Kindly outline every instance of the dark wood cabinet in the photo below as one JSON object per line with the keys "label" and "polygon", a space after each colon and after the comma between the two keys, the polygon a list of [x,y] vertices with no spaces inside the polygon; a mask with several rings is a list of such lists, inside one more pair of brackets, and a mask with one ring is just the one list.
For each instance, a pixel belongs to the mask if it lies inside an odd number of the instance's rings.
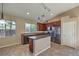
{"label": "dark wood cabinet", "polygon": [[29,49],[32,54],[33,52],[33,40],[29,38]]}
{"label": "dark wood cabinet", "polygon": [[25,35],[22,34],[21,37],[21,43],[24,44],[28,44],[29,42],[29,38]]}
{"label": "dark wood cabinet", "polygon": [[46,29],[46,24],[42,23],[37,23],[37,30],[40,31],[45,31]]}

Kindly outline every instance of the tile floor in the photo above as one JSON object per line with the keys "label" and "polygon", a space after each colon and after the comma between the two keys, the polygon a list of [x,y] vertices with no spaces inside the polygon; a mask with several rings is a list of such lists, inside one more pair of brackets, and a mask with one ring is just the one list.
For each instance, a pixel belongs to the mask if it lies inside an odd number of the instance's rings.
{"label": "tile floor", "polygon": [[[65,46],[62,46],[58,44],[54,43],[52,43],[51,46],[52,47],[42,53],[38,55],[41,56],[79,56],[79,50]],[[28,47],[28,43],[27,45],[18,45],[9,47],[1,48],[0,49],[0,56],[32,56],[32,55],[29,51]]]}
{"label": "tile floor", "polygon": [[66,46],[62,46],[58,44],[54,43],[52,43],[51,46],[51,48],[50,48],[39,55],[40,56],[79,56],[79,50]]}

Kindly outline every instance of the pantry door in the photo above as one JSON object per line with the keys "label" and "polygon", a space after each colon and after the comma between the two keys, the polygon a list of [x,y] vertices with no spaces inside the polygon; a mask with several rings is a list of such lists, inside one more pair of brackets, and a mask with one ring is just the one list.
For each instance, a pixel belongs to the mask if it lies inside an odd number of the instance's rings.
{"label": "pantry door", "polygon": [[75,21],[71,21],[69,22],[63,23],[62,28],[62,30],[63,42],[64,45],[72,47],[75,47],[76,39],[76,22]]}

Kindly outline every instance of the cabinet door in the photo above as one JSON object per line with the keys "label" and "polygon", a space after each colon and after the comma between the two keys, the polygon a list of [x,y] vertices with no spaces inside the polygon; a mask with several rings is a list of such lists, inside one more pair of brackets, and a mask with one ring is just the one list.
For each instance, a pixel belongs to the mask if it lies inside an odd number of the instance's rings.
{"label": "cabinet door", "polygon": [[33,40],[29,38],[29,49],[32,54],[33,52]]}
{"label": "cabinet door", "polygon": [[62,29],[62,34],[61,34],[63,38],[62,41],[63,39],[63,45],[70,46],[71,47],[75,47],[76,37],[76,21],[72,21],[64,23],[63,22]]}

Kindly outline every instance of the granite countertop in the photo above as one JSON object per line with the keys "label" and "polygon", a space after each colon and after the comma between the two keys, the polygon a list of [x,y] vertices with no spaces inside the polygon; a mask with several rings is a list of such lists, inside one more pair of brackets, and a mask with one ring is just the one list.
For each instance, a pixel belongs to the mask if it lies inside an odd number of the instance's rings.
{"label": "granite countertop", "polygon": [[33,32],[31,33],[22,33],[22,35],[31,36],[42,35],[48,34],[48,32],[46,31],[39,32],[41,31],[37,32]]}
{"label": "granite countertop", "polygon": [[40,35],[38,36],[31,36],[28,38],[34,39],[32,40],[36,40],[42,38],[48,37],[50,35]]}

